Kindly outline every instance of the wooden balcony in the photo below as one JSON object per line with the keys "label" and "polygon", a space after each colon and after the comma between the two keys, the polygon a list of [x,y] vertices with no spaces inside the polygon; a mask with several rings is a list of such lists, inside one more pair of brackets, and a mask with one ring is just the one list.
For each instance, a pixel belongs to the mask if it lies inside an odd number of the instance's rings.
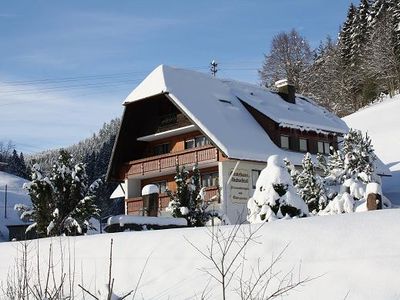
{"label": "wooden balcony", "polygon": [[216,162],[219,160],[219,153],[218,149],[210,145],[186,150],[183,151],[154,156],[142,159],[131,161],[125,164],[125,168],[126,172],[125,177],[130,176],[135,176],[166,171],[171,171],[175,170],[176,165],[189,165],[205,163]]}
{"label": "wooden balcony", "polygon": [[[143,215],[143,201],[142,197],[134,197],[136,198],[131,198],[124,200],[126,201],[127,209],[127,214],[130,215]],[[205,201],[210,202],[214,202],[214,201],[218,203],[220,202],[219,195],[219,191],[218,187],[212,186],[214,187],[210,187],[206,188],[204,197]],[[168,205],[170,200],[166,193],[164,193],[159,195],[159,211],[165,211],[165,209]]]}

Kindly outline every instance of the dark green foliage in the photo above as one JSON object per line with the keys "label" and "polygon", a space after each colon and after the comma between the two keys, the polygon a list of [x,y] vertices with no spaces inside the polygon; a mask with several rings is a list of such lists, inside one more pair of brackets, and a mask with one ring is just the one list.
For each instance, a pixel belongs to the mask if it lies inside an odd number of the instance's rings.
{"label": "dark green foliage", "polygon": [[97,181],[89,185],[84,163],[75,163],[72,157],[67,151],[61,150],[58,159],[53,166],[51,172],[44,174],[38,164],[33,164],[33,172],[31,176],[31,181],[26,187],[31,198],[32,202],[32,208],[19,207],[22,212],[21,218],[33,221],[37,232],[38,236],[55,236],[64,234],[69,235],[76,235],[85,233],[87,230],[92,228],[90,218],[98,216],[98,210],[95,204],[95,193],[99,183]]}
{"label": "dark green foliage", "polygon": [[288,185],[286,184],[274,184],[273,187],[277,194],[281,197],[286,194],[288,187]]}
{"label": "dark green foliage", "polygon": [[208,205],[204,200],[200,182],[200,173],[196,165],[194,166],[191,173],[183,166],[180,168],[177,164],[176,169],[176,174],[174,178],[177,186],[176,192],[167,191],[170,201],[167,210],[171,212],[173,217],[181,218],[185,218],[190,226],[196,227],[203,226],[213,217],[218,215],[211,211],[207,211]]}
{"label": "dark green foliage", "polygon": [[321,177],[316,174],[316,169],[312,161],[310,153],[306,153],[303,159],[302,164],[302,171],[298,173],[297,179],[297,183],[295,186],[298,191],[299,195],[304,201],[308,206],[310,212],[317,212],[325,208],[327,201]]}

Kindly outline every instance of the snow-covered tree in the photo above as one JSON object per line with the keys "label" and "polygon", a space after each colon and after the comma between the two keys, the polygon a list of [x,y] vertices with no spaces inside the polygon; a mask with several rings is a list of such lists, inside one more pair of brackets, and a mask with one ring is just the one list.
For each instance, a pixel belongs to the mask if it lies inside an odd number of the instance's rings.
{"label": "snow-covered tree", "polygon": [[181,167],[177,165],[176,168],[176,174],[174,178],[177,188],[176,193],[168,190],[167,191],[170,201],[166,211],[170,211],[173,217],[184,218],[187,220],[189,226],[204,226],[212,217],[216,216],[215,212],[207,210],[208,204],[204,198],[205,190],[201,187],[200,178],[200,173],[197,165],[194,166],[191,173],[183,166]]}
{"label": "snow-covered tree", "polygon": [[[114,119],[107,123],[104,123],[101,129],[90,137],[65,149],[74,157],[75,161],[80,161],[86,165],[86,171],[88,178],[88,182],[93,182],[99,179],[103,180],[96,192],[96,204],[100,210],[100,216],[103,217],[113,214],[119,214],[123,213],[123,201],[110,201],[110,194],[114,191],[118,184],[114,182],[106,182],[106,173],[115,139],[120,126],[120,119]],[[26,161],[30,166],[34,162],[40,165],[42,172],[49,173],[57,160],[59,155],[59,149],[46,151],[29,156]]]}
{"label": "snow-covered tree", "polygon": [[311,157],[311,153],[306,153],[303,159],[302,164],[302,171],[298,174],[297,178],[297,182],[295,185],[299,195],[304,201],[308,206],[310,212],[315,213],[322,209],[326,207],[327,200],[322,182],[322,180],[320,176],[316,174],[316,169]]}
{"label": "snow-covered tree", "polygon": [[372,145],[371,140],[367,134],[363,135],[360,131],[351,129],[344,137],[342,144],[341,150],[334,150],[328,161],[327,168],[328,173],[324,180],[328,198],[331,201],[321,214],[332,213],[337,213],[352,212],[356,210],[356,207],[365,202],[367,184],[373,182],[380,183],[380,178],[376,175],[375,168],[375,163],[376,157]]}
{"label": "snow-covered tree", "polygon": [[307,216],[309,212],[307,205],[297,194],[290,175],[287,171],[283,161],[278,155],[273,155],[268,158],[267,167],[262,170],[256,184],[256,189],[253,195],[249,200],[247,206],[249,211],[248,213],[247,220],[251,223],[257,223],[270,221],[281,218],[302,217]]}
{"label": "snow-covered tree", "polygon": [[73,235],[82,234],[92,227],[90,220],[93,217],[98,215],[98,210],[95,204],[95,192],[100,182],[96,181],[89,186],[84,163],[75,163],[72,157],[68,152],[61,150],[59,157],[48,174],[43,173],[39,164],[34,164],[32,169],[31,182],[23,186],[28,192],[32,201],[32,208],[17,206],[21,213],[21,218],[35,222],[29,229],[35,229],[39,236]]}

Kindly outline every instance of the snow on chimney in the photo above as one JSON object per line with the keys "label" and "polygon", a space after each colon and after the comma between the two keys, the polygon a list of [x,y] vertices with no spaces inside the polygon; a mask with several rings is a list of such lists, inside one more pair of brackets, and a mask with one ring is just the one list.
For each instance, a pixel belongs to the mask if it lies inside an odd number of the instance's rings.
{"label": "snow on chimney", "polygon": [[278,90],[278,93],[281,97],[284,100],[289,103],[295,104],[295,86],[289,83],[287,79],[283,79],[278,81],[277,82],[276,80],[275,85]]}

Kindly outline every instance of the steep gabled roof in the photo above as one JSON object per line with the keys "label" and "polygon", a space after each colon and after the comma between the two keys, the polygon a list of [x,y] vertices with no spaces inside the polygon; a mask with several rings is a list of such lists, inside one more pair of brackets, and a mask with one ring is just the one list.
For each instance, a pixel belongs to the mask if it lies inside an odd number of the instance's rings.
{"label": "steep gabled roof", "polygon": [[241,101],[245,102],[283,126],[288,126],[308,130],[323,131],[339,133],[345,133],[348,129],[345,123],[340,119],[326,110],[305,98],[296,97],[296,104],[287,103],[278,95],[265,88],[241,82],[222,80],[203,73],[160,65],[124,100],[124,105],[156,95],[165,93],[177,107],[181,109],[214,143],[214,144],[230,158],[259,161],[266,161],[270,155],[275,154],[290,158],[296,163],[300,162],[304,154],[286,151],[278,147],[273,143],[268,135],[246,109]]}

